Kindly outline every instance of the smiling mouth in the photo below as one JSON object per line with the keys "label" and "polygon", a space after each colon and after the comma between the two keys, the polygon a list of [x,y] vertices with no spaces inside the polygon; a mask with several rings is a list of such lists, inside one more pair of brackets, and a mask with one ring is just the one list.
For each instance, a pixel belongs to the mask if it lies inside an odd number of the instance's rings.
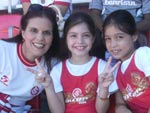
{"label": "smiling mouth", "polygon": [[39,49],[43,48],[44,46],[44,44],[40,43],[33,43],[34,47],[38,48]]}
{"label": "smiling mouth", "polygon": [[119,51],[117,50],[113,50],[112,49],[111,54],[117,56],[115,55],[119,55]]}

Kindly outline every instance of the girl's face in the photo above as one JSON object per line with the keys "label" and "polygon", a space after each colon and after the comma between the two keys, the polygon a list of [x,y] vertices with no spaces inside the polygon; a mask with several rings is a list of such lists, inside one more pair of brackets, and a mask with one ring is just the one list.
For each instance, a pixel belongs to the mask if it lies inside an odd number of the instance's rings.
{"label": "girl's face", "polygon": [[86,24],[85,23],[81,23],[81,24],[76,25],[71,28],[68,32],[67,35],[67,40],[66,38],[68,48],[70,51],[72,55],[72,57],[76,56],[77,57],[84,57],[89,56],[89,51],[91,50],[92,46],[93,43],[95,38],[93,36],[89,30]]}
{"label": "girl's face", "polygon": [[116,59],[119,59],[123,61],[127,59],[131,56],[135,49],[134,48],[134,42],[136,41],[137,37],[138,36],[132,36],[128,34],[123,32],[116,27],[112,25],[108,25],[110,26],[107,26],[105,30],[104,37],[106,45],[107,50],[109,51],[112,56]]}
{"label": "girl's face", "polygon": [[23,32],[22,30],[22,35],[24,39],[23,46],[22,45],[23,54],[25,57],[26,58],[30,61],[34,61],[34,59],[39,57],[43,55],[47,52],[51,45],[53,39],[52,28],[53,30],[52,25],[52,24],[49,19],[42,17],[44,18],[36,17],[38,18],[34,18],[30,19],[26,28]]}

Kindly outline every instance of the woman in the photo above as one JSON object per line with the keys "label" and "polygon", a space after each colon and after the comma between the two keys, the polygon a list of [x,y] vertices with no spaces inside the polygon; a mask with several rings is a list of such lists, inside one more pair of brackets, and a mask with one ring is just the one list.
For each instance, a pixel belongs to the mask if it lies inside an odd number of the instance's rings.
{"label": "woman", "polygon": [[[0,102],[1,100],[0,107],[0,112],[4,111],[5,112],[17,112],[23,113],[26,102],[41,93],[41,91],[45,88],[49,87],[49,84],[40,84],[37,80],[37,76],[39,76],[43,74],[46,74],[40,71],[40,66],[42,66],[46,73],[50,73],[51,68],[54,63],[53,57],[58,58],[57,55],[59,47],[59,37],[58,28],[56,20],[56,15],[54,11],[52,9],[48,8],[43,8],[42,6],[38,5],[31,5],[28,12],[22,17],[21,22],[21,31],[19,35],[10,39],[0,40],[0,51],[1,55],[0,64],[1,62],[0,69]],[[51,79],[46,79],[49,80]]]}

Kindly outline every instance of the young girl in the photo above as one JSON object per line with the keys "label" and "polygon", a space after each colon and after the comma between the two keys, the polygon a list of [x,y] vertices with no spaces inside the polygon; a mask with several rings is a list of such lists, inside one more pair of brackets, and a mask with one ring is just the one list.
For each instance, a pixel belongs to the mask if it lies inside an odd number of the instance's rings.
{"label": "young girl", "polygon": [[148,111],[150,107],[150,97],[149,99],[150,91],[150,81],[149,83],[150,76],[149,78],[150,72],[150,65],[149,61],[150,57],[150,48],[146,47],[141,47],[137,49],[135,49],[135,44],[137,39],[136,24],[134,19],[130,13],[124,10],[119,10],[110,14],[106,19],[104,23],[103,28],[104,38],[106,46],[107,49],[114,58],[120,60],[122,62],[118,70],[117,77],[117,82],[120,92],[117,93],[116,100],[116,104],[117,104],[116,108],[116,112],[119,113],[148,113]]}
{"label": "young girl", "polygon": [[[109,60],[107,64],[107,66],[105,61],[94,56],[91,56],[94,54],[93,51],[97,42],[96,43],[96,38],[100,38],[96,36],[96,28],[93,21],[89,15],[85,13],[81,12],[77,12],[73,14],[67,19],[67,20],[65,24],[64,31],[64,47],[67,52],[68,59],[65,60],[61,62],[55,66],[54,67],[51,72],[51,76],[53,80],[56,93],[62,92],[64,94],[65,108],[65,113],[104,113],[107,111],[109,103],[109,99],[108,98],[110,93],[114,92],[117,89],[114,89],[116,85],[115,80],[113,83],[113,77],[112,73],[117,66],[116,64],[113,68],[110,67],[111,59],[111,57]],[[109,73],[109,76],[106,76],[106,73]],[[48,101],[50,102],[51,100],[49,97]]]}

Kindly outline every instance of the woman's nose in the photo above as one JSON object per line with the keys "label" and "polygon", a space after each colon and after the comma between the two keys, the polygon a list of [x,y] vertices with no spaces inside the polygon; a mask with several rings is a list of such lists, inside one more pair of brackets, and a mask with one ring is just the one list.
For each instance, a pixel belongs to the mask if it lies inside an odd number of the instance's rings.
{"label": "woman's nose", "polygon": [[44,36],[42,33],[38,33],[37,36],[37,37],[39,40],[43,40]]}

